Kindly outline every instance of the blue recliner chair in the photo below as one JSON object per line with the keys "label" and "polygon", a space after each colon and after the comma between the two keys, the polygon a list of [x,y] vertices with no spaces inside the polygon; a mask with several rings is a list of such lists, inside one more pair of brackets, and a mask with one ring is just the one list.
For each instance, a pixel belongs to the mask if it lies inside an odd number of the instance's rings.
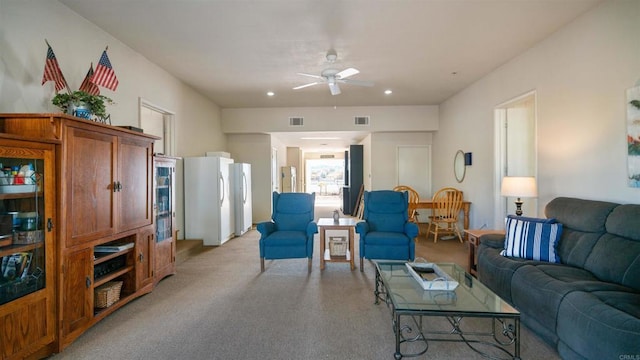
{"label": "blue recliner chair", "polygon": [[281,193],[273,192],[273,204],[272,221],[259,223],[256,229],[262,234],[259,241],[261,264],[261,272],[264,272],[264,259],[308,258],[308,271],[311,272],[313,249],[313,239],[318,230],[317,225],[314,221],[314,213],[315,193]]}
{"label": "blue recliner chair", "polygon": [[414,260],[415,256],[415,246],[414,239],[418,234],[418,225],[408,221],[408,193],[388,190],[377,191],[364,191],[364,221],[357,223],[356,231],[360,236],[360,270],[363,271],[363,259]]}

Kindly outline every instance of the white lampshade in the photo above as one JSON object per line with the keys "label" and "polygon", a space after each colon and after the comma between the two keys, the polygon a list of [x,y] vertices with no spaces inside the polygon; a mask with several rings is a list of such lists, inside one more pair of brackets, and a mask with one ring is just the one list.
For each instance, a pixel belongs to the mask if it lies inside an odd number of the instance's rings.
{"label": "white lampshade", "polygon": [[537,197],[538,195],[536,181],[535,177],[508,177],[503,178],[502,182],[501,191],[501,196],[514,197]]}

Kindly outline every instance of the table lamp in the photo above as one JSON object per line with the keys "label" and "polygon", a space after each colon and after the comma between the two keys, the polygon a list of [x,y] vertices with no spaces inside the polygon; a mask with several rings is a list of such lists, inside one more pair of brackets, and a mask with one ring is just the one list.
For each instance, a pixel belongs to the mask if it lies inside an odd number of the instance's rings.
{"label": "table lamp", "polygon": [[506,176],[508,177],[503,177],[501,189],[501,195],[507,197],[514,197],[518,198],[515,202],[516,206],[516,215],[520,217],[523,213],[521,209],[523,202],[520,198],[527,197],[538,197],[536,179],[533,177],[516,177]]}

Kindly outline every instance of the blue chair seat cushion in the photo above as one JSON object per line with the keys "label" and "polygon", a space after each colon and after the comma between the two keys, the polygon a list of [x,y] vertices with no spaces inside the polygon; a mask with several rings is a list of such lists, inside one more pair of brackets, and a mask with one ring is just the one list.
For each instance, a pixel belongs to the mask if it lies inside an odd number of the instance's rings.
{"label": "blue chair seat cushion", "polygon": [[262,240],[264,245],[270,247],[276,247],[281,246],[285,247],[290,246],[306,246],[307,237],[306,232],[302,231],[275,231],[268,236]]}
{"label": "blue chair seat cushion", "polygon": [[406,247],[411,240],[405,233],[393,232],[386,232],[381,231],[377,232],[369,232],[366,236],[366,241],[367,245],[376,246],[402,246]]}

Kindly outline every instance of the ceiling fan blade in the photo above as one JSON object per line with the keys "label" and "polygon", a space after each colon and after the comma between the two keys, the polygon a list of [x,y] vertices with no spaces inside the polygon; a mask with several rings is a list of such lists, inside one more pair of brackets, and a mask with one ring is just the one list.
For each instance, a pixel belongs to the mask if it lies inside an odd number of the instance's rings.
{"label": "ceiling fan blade", "polygon": [[337,83],[333,82],[332,82],[330,83],[329,84],[329,88],[332,95],[337,95],[341,94],[341,91]]}
{"label": "ceiling fan blade", "polygon": [[293,90],[301,89],[304,88],[319,84],[321,82],[313,82],[311,83],[310,83],[298,86],[293,88]]}
{"label": "ceiling fan blade", "polygon": [[341,79],[336,81],[340,81],[339,82],[351,85],[363,86],[370,87],[374,86],[374,83],[370,81],[366,81],[349,79]]}
{"label": "ceiling fan blade", "polygon": [[323,77],[319,75],[304,73],[296,73],[299,75],[310,77],[318,79],[323,79]]}
{"label": "ceiling fan blade", "polygon": [[351,76],[355,75],[359,73],[359,70],[358,70],[354,68],[348,68],[344,70],[337,73],[335,76],[338,79],[344,79]]}

